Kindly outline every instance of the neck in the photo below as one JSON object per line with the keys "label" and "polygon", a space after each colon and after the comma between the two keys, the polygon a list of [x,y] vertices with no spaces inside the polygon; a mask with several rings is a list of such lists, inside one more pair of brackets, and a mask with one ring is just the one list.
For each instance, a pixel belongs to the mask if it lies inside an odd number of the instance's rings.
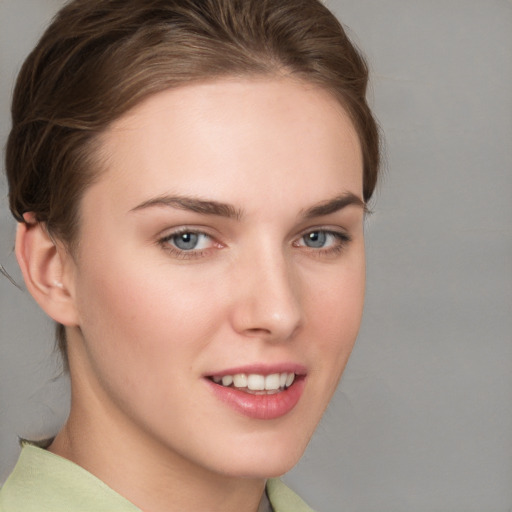
{"label": "neck", "polygon": [[265,479],[237,477],[222,474],[196,464],[152,437],[131,423],[110,404],[106,404],[91,388],[72,381],[72,406],[68,420],[49,448],[51,452],[66,458],[79,465],[100,479],[115,491],[146,512],[162,512],[206,510],[226,512],[244,510],[256,512],[265,486]]}

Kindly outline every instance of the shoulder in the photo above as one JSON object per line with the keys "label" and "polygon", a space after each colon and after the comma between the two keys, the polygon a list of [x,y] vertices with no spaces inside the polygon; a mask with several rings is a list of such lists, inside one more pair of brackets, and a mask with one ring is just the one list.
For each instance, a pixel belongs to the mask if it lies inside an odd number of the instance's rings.
{"label": "shoulder", "polygon": [[97,512],[140,512],[140,510],[87,471],[72,462],[65,459],[34,445],[24,444],[19,459],[13,471],[0,491],[0,512],[41,512],[45,511],[60,512],[84,512],[93,510]]}
{"label": "shoulder", "polygon": [[279,479],[268,479],[266,487],[267,493],[274,512],[314,512],[297,494],[288,487]]}
{"label": "shoulder", "polygon": [[[60,512],[88,512],[92,510],[96,512],[141,512],[140,510],[101,481],[81,467],[65,459],[34,445],[25,444],[15,468],[0,491],[0,512],[41,512],[45,511]],[[278,479],[268,479],[266,488],[270,503],[274,512],[314,512],[299,496]]]}

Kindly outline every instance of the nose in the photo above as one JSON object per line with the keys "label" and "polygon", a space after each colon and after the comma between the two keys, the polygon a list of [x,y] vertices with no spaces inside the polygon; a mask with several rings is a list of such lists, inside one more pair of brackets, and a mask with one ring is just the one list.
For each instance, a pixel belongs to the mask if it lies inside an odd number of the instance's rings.
{"label": "nose", "polygon": [[299,279],[291,265],[280,251],[269,251],[264,254],[253,254],[248,256],[245,264],[239,265],[233,291],[232,324],[235,331],[246,336],[256,337],[275,342],[284,341],[291,339],[303,323],[303,314],[301,305]]}

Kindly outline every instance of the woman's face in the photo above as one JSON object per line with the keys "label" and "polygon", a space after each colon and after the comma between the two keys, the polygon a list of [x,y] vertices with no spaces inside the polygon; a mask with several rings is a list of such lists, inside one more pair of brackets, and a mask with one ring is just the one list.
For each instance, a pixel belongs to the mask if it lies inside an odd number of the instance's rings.
{"label": "woman's face", "polygon": [[81,206],[80,244],[66,275],[76,309],[79,329],[71,329],[69,347],[74,399],[89,416],[88,421],[101,424],[105,439],[122,430],[127,442],[158,446],[165,457],[174,457],[195,467],[231,475],[265,477],[282,474],[297,462],[331,398],[354,344],[362,313],[365,275],[362,188],[362,158],[356,132],[341,106],[331,95],[313,86],[284,79],[234,79],[186,86],[156,94],[115,122],[103,136],[101,152],[105,169],[100,179],[85,192]]}

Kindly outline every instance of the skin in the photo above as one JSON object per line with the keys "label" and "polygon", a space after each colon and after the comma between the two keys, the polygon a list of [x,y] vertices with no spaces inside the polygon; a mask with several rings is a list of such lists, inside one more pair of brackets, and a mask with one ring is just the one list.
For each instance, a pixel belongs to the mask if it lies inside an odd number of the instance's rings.
{"label": "skin", "polygon": [[[50,315],[67,326],[72,387],[71,415],[50,449],[86,468],[143,510],[153,512],[175,510],[256,510],[267,477],[283,474],[299,460],[333,393],[352,349],[359,327],[363,306],[365,274],[362,189],[362,160],[359,142],[352,124],[337,100],[320,88],[289,79],[254,78],[225,80],[186,86],[154,95],[115,122],[103,135],[100,156],[104,169],[100,178],[84,194],[81,206],[80,244],[71,256],[62,244],[52,244],[39,225],[20,226],[17,253],[32,293]],[[205,377],[230,368],[258,363],[266,365],[288,363],[303,365],[307,373],[300,401],[288,414],[272,420],[253,419],[241,414],[215,397]],[[171,205],[147,203],[164,196],[179,196],[228,204],[236,215],[229,216],[200,213]],[[199,250],[178,251],[174,235],[178,229],[201,232]],[[352,204],[324,215],[310,209],[339,197],[352,197]],[[304,235],[318,231],[328,232],[324,247],[308,247]]]}

